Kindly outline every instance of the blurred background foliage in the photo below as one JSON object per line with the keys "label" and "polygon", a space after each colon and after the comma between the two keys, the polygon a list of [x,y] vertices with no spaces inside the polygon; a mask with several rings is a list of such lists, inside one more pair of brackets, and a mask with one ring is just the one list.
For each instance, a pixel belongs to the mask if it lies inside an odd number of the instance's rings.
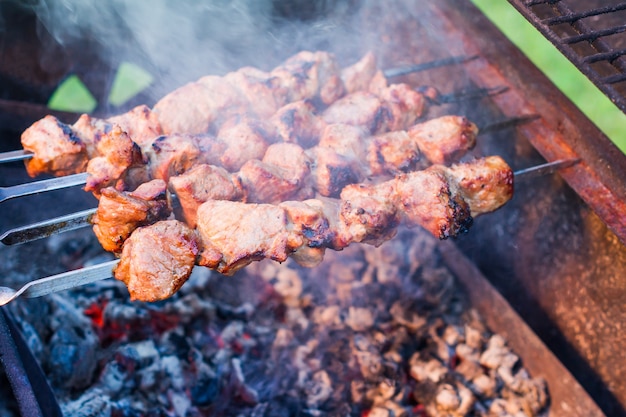
{"label": "blurred background foliage", "polygon": [[626,154],[626,115],[619,109],[600,91],[566,58],[547,40],[512,6],[506,0],[471,0],[475,5],[546,75],[565,94]]}

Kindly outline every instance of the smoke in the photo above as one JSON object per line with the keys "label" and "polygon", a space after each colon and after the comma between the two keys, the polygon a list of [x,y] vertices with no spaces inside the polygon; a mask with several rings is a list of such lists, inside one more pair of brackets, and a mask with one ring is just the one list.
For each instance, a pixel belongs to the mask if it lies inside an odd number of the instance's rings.
{"label": "smoke", "polygon": [[[95,55],[97,59],[114,69],[124,60],[141,66],[150,72],[156,80],[155,93],[161,94],[206,74],[222,74],[244,65],[252,65],[268,70],[289,55],[301,49],[340,49],[338,40],[347,41],[358,38],[348,24],[343,24],[349,0],[310,2],[306,1],[252,0],[211,0],[207,1],[177,0],[130,1],[126,0],[97,1],[93,0],[32,0],[29,4],[41,23],[41,31],[45,30],[55,41],[71,52],[70,56],[88,53]],[[42,56],[43,60],[56,59],[50,56]],[[354,50],[353,46],[344,49]],[[325,18],[314,18],[321,15]]]}

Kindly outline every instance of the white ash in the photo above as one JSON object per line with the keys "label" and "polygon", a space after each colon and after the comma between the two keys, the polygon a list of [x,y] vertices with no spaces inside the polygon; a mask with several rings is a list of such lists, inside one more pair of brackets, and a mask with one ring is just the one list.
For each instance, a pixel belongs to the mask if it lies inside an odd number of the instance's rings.
{"label": "white ash", "polygon": [[[182,416],[226,415],[263,417],[288,415],[321,416],[487,416],[516,417],[541,415],[548,402],[546,385],[541,379],[531,377],[503,338],[489,332],[465,301],[449,271],[440,264],[435,239],[419,231],[400,230],[399,237],[379,247],[354,246],[338,253],[327,253],[325,262],[313,269],[304,269],[289,261],[281,265],[266,261],[254,264],[232,277],[224,277],[197,267],[190,281],[173,298],[155,304],[131,303],[121,283],[109,281],[51,297],[13,303],[10,307],[19,319],[27,339],[52,384],[66,416]],[[14,409],[1,415],[15,416]],[[0,397],[9,394],[0,389]]]}

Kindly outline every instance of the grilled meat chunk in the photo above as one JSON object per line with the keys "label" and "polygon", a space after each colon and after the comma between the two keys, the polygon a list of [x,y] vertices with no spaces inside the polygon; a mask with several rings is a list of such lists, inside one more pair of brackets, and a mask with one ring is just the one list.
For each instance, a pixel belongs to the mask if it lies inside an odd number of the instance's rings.
{"label": "grilled meat chunk", "polygon": [[317,144],[322,130],[325,124],[315,113],[315,108],[310,100],[301,100],[286,105],[281,108],[270,118],[270,122],[274,125],[278,136],[282,141],[290,143],[296,143],[304,148],[308,148]]}
{"label": "grilled meat chunk", "polygon": [[142,150],[149,162],[149,168],[152,178],[162,179],[167,182],[170,176],[181,174],[197,164],[204,162],[204,155],[202,154],[196,137],[184,134],[177,134],[173,135],[160,136]]}
{"label": "grilled meat chunk", "polygon": [[111,187],[103,189],[97,210],[93,217],[93,230],[104,249],[113,252],[120,252],[125,241],[137,227],[154,223],[159,220],[167,218],[171,212],[166,200],[166,183],[162,180],[154,180],[141,185],[133,192],[119,191]]}
{"label": "grilled meat chunk", "polygon": [[97,144],[97,152],[100,156],[90,159],[86,170],[89,175],[85,187],[85,191],[91,191],[98,197],[100,193],[100,189],[110,186],[114,186],[118,189],[124,190],[130,188],[135,188],[138,184],[124,184],[124,179],[132,166],[143,166],[144,162],[138,145],[130,139],[129,135],[116,125],[109,133],[105,134]]}
{"label": "grilled meat chunk", "polygon": [[219,158],[220,165],[229,171],[234,172],[240,169],[246,161],[253,159],[261,159],[265,153],[269,144],[275,141],[274,127],[271,124],[261,121],[251,119],[244,117],[242,120],[234,121],[222,127],[218,133],[216,140],[225,146]]}
{"label": "grilled meat chunk", "polygon": [[140,105],[127,112],[107,119],[107,122],[114,126],[118,126],[129,135],[136,144],[142,147],[147,143],[162,135],[163,131],[156,114],[149,108],[144,105]]}
{"label": "grilled meat chunk", "polygon": [[124,282],[128,288],[131,299],[152,302],[162,300],[169,297],[179,290],[190,275],[194,266],[199,249],[195,231],[183,223],[175,220],[164,220],[153,225],[137,229],[124,245],[121,260],[114,272],[115,278]]}
{"label": "grilled meat chunk", "polygon": [[426,101],[423,95],[415,91],[408,84],[393,84],[378,93],[378,97],[384,102],[391,115],[388,128],[389,131],[395,131],[405,129],[409,126],[413,125],[424,112]]}
{"label": "grilled meat chunk", "polygon": [[243,198],[243,190],[237,177],[220,167],[205,164],[201,164],[194,167],[183,174],[171,177],[169,183],[169,189],[176,195],[179,200],[185,222],[192,228],[196,228],[197,214],[197,210],[200,205],[209,200],[230,200],[237,201]]}
{"label": "grilled meat chunk", "polygon": [[343,69],[341,73],[341,77],[347,92],[349,94],[359,91],[368,91],[371,81],[378,71],[374,54],[372,52],[368,52],[356,63]]}
{"label": "grilled meat chunk", "polygon": [[418,146],[407,133],[406,131],[395,131],[374,136],[370,139],[367,148],[367,154],[366,158],[372,175],[394,174],[411,171],[415,169],[420,158],[420,150]]}
{"label": "grilled meat chunk", "polygon": [[391,111],[380,98],[371,93],[359,91],[343,98],[335,102],[324,111],[322,117],[326,123],[348,124],[349,125],[366,127],[371,134],[387,131],[391,121],[392,116]]}
{"label": "grilled meat chunk", "polygon": [[293,197],[297,194],[301,197],[305,195],[312,196],[313,191],[307,183],[310,172],[308,159],[302,148],[297,145],[288,143],[278,143],[269,147],[262,161],[250,160],[244,164],[238,175],[246,194],[247,201],[257,203],[262,202],[275,204]]}
{"label": "grilled meat chunk", "polygon": [[25,162],[28,174],[33,177],[42,173],[53,173],[57,175],[67,175],[84,171],[87,165],[89,156],[85,145],[69,126],[62,123],[55,117],[49,115],[35,123],[22,133],[21,139],[24,150],[33,152],[34,156]]}
{"label": "grilled meat chunk", "polygon": [[[512,171],[498,156],[450,167],[435,165],[425,170],[401,175],[391,180],[375,185],[350,185],[343,189],[339,200],[321,198],[296,202],[285,202],[278,204],[256,204],[219,200],[210,200],[200,205],[197,215],[197,239],[190,228],[166,228],[168,236],[156,232],[162,223],[138,229],[124,246],[119,278],[136,286],[132,289],[134,299],[154,300],[170,295],[190,273],[190,266],[195,258],[197,263],[225,274],[232,274],[254,261],[268,258],[282,263],[289,256],[294,256],[296,260],[310,266],[321,262],[325,248],[340,250],[353,243],[381,244],[395,235],[397,226],[401,223],[411,226],[421,226],[442,239],[467,231],[475,216],[501,207],[512,195]],[[146,293],[140,293],[141,277],[148,277]],[[155,296],[154,283],[158,283],[158,296]],[[481,205],[470,199],[483,198]],[[163,268],[171,262],[173,269]],[[477,207],[478,212],[471,212],[472,206]],[[173,248],[162,245],[172,243]],[[168,276],[172,283],[168,286]]]}
{"label": "grilled meat chunk", "polygon": [[291,57],[272,71],[271,75],[278,78],[281,86],[288,92],[288,102],[309,99],[320,102],[321,106],[328,106],[346,93],[345,88],[341,79],[340,69],[333,55],[327,52],[318,51],[318,52],[303,51]]}
{"label": "grilled meat chunk", "polygon": [[456,186],[474,216],[494,211],[512,198],[514,189],[514,175],[506,162],[498,155],[474,160],[470,163],[453,165],[449,168],[442,168],[449,182]]}
{"label": "grilled meat chunk", "polygon": [[342,156],[330,148],[319,147],[315,147],[308,150],[307,154],[312,162],[311,169],[312,174],[311,179],[314,189],[322,195],[332,197],[338,196],[341,190],[345,185],[359,182],[363,177],[363,168],[360,162],[350,157]]}
{"label": "grilled meat chunk", "polygon": [[202,134],[217,129],[221,123],[236,114],[249,112],[248,103],[244,96],[234,87],[221,77],[213,76],[207,76],[187,84],[170,93],[157,102],[153,109],[165,134]]}
{"label": "grilled meat chunk", "polygon": [[285,210],[275,205],[263,204],[248,204],[239,202],[217,201],[208,201],[199,206],[197,228],[203,244],[203,251],[200,257],[199,264],[214,269],[224,274],[231,274],[251,263],[260,259],[269,258],[279,262],[285,261],[287,257],[301,242],[293,237],[287,227],[287,216]]}
{"label": "grilled meat chunk", "polygon": [[262,120],[270,117],[281,107],[287,104],[288,94],[286,87],[282,86],[279,78],[268,73],[253,67],[244,67],[224,75],[224,80],[239,90],[243,95],[249,104],[251,113]]}
{"label": "grilled meat chunk", "polygon": [[446,164],[458,158],[468,150],[474,147],[478,130],[477,126],[464,117],[451,115],[444,116],[421,123],[415,125],[408,130],[408,134],[417,145],[426,158],[434,164]]}

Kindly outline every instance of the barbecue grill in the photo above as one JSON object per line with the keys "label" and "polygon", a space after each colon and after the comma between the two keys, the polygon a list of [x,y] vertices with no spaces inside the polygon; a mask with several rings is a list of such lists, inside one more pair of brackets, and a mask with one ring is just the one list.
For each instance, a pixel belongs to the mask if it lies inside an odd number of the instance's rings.
{"label": "barbecue grill", "polygon": [[[470,302],[492,330],[505,336],[533,375],[540,375],[547,379],[551,400],[549,416],[626,415],[626,366],[622,359],[626,341],[620,330],[624,322],[625,285],[620,274],[626,266],[626,157],[496,29],[467,1],[397,1],[390,4],[327,4],[298,16],[297,7],[275,9],[274,14],[289,14],[288,22],[317,22],[318,33],[297,46],[286,42],[265,51],[265,59],[277,61],[299,48],[328,49],[349,62],[366,50],[374,50],[383,67],[399,67],[462,56],[466,59],[398,78],[415,86],[431,85],[456,99],[431,108],[428,116],[451,113],[464,114],[480,126],[499,126],[481,136],[474,155],[502,155],[516,169],[548,161],[579,159],[578,163],[553,175],[518,184],[514,199],[500,211],[477,219],[469,234],[441,243],[442,258],[462,285]],[[70,71],[89,75],[83,78],[100,101],[99,114],[115,114],[141,101],[154,105],[154,98],[176,85],[160,85],[121,108],[106,108],[103,89],[116,66],[88,53],[92,39],[62,49],[54,68],[39,68],[39,61],[29,62],[27,57],[37,57],[45,45],[29,32],[7,24],[6,38],[30,54],[20,60],[0,62],[0,79],[6,92],[0,101],[1,152],[19,149],[19,132],[49,111],[42,105],[56,84]],[[623,22],[626,7],[623,3],[576,2],[572,0],[516,1],[511,2],[610,97],[623,111],[626,107],[623,46]],[[27,281],[83,265],[85,259],[108,260],[84,231],[69,241],[49,240],[2,248],[3,274],[16,282]],[[47,389],[41,370],[30,369],[30,352],[13,325],[24,309],[42,309],[33,299],[0,314],[0,349],[8,378],[15,387],[17,400],[28,405],[38,401],[46,415],[60,415],[51,391]],[[49,193],[2,202],[2,230],[95,206],[94,198],[78,189]],[[21,164],[1,165],[3,187],[28,181]],[[22,28],[33,28],[36,22],[31,14],[6,7]],[[39,385],[33,393],[24,379],[26,374]],[[56,112],[62,120],[73,121],[76,115]],[[358,31],[345,30],[344,22],[360,25]],[[346,43],[333,42],[339,35],[350,39]],[[233,67],[257,62],[230,62]],[[34,331],[34,325],[26,323],[25,332]],[[349,37],[357,33],[363,35],[358,41]],[[32,408],[21,409],[31,415]]]}

